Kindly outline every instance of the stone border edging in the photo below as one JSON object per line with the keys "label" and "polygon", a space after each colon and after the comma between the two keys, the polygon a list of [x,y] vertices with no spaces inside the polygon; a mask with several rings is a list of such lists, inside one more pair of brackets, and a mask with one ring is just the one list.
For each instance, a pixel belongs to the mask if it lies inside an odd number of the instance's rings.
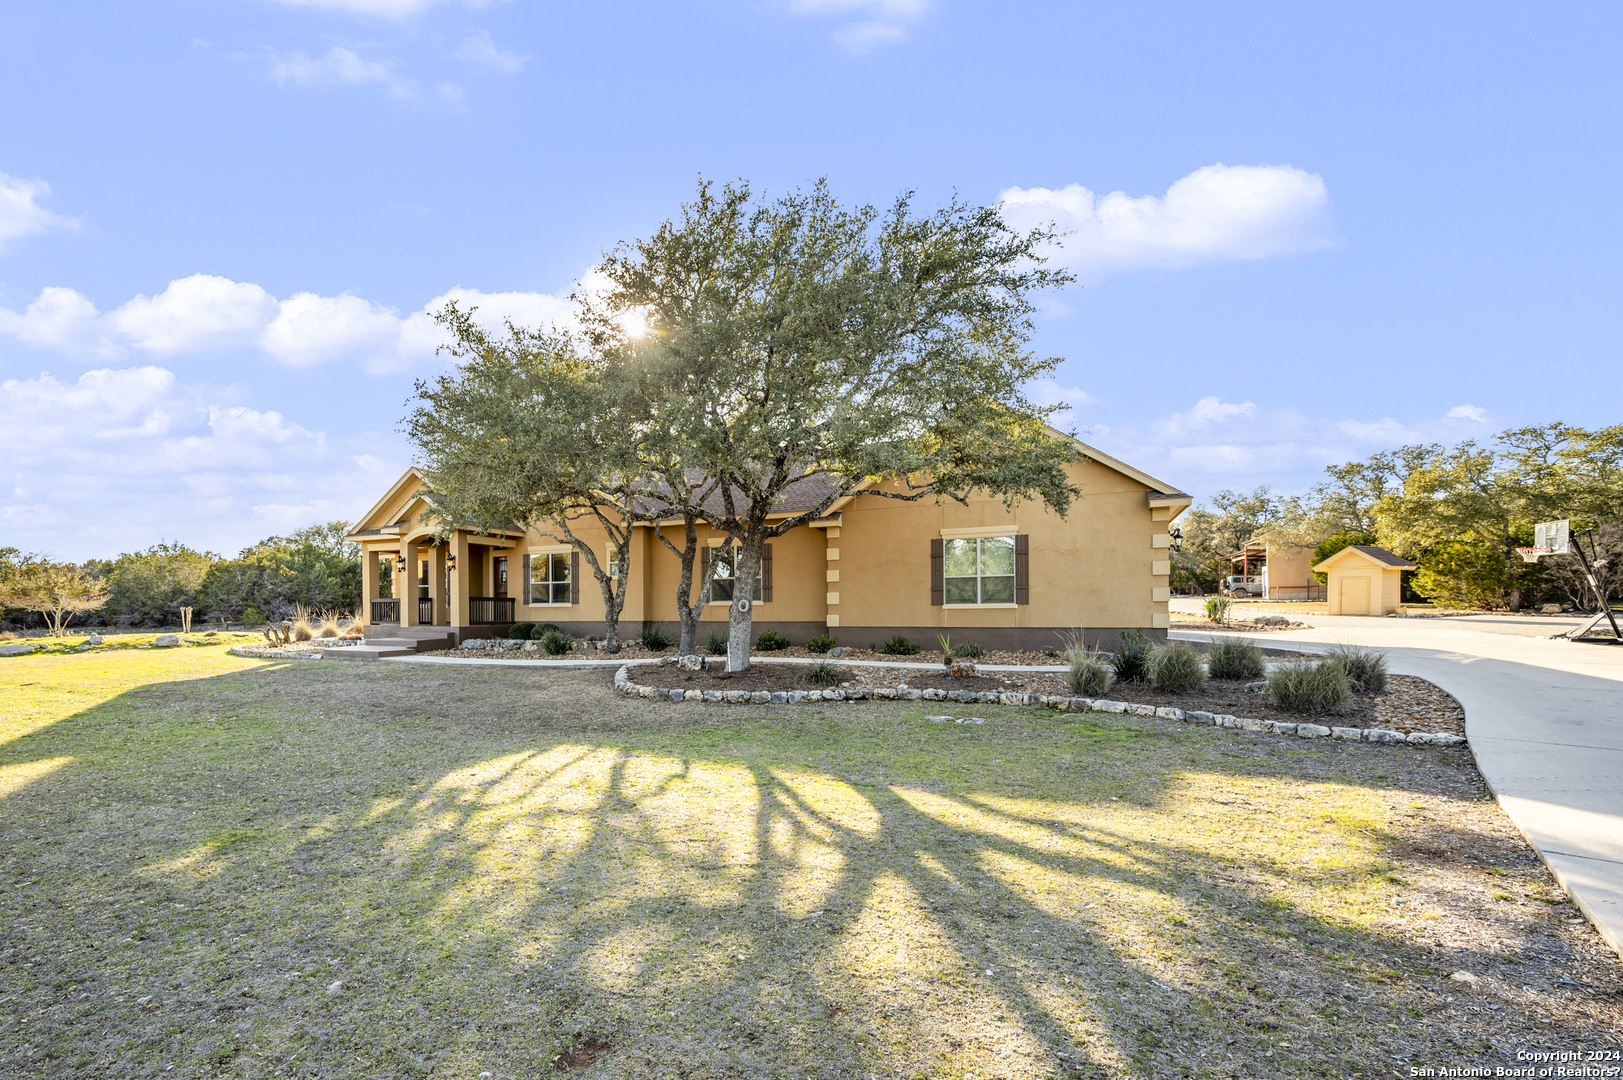
{"label": "stone border edging", "polygon": [[1465,737],[1448,733],[1404,733],[1387,729],[1365,729],[1251,719],[1173,707],[1023,692],[957,691],[895,687],[793,691],[702,691],[655,687],[631,682],[628,663],[617,670],[613,684],[618,693],[655,700],[733,704],[798,704],[807,702],[871,700],[950,701],[963,703],[1037,706],[1063,711],[1091,711],[1166,719],[1201,725],[1305,738],[1390,744],[1452,746],[1464,743]]}
{"label": "stone border edging", "polygon": [[230,646],[227,651],[229,655],[253,659],[267,658],[276,659],[319,660],[323,659],[321,652],[314,650],[256,650],[251,652],[241,646]]}

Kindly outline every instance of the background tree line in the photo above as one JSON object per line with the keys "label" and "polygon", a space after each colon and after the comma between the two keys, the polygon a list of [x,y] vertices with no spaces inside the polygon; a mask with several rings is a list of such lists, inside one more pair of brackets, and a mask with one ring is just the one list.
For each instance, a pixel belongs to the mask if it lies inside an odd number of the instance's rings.
{"label": "background tree line", "polygon": [[0,546],[0,613],[11,628],[37,627],[48,623],[42,604],[60,596],[78,597],[84,605],[71,620],[78,625],[162,626],[179,624],[181,607],[192,607],[194,621],[253,622],[284,620],[299,606],[322,610],[353,610],[361,601],[361,567],[359,546],[344,540],[349,525],[337,521],[308,526],[285,536],[271,536],[228,558],[170,541],[108,560],[92,559],[81,564],[61,563]]}
{"label": "background tree line", "polygon": [[1279,496],[1265,485],[1248,494],[1222,490],[1182,519],[1182,549],[1176,553],[1174,586],[1193,592],[1215,591],[1219,577],[1232,572],[1227,557],[1252,538],[1316,550],[1316,562],[1349,543],[1375,543],[1420,564],[1408,584],[1415,594],[1442,605],[1511,610],[1553,600],[1586,609],[1594,607],[1576,557],[1557,557],[1526,564],[1514,549],[1532,544],[1534,523],[1569,518],[1574,531],[1595,527],[1602,585],[1614,596],[1623,584],[1623,424],[1590,430],[1558,422],[1507,430],[1484,443],[1409,445],[1326,469],[1327,478],[1303,496]]}

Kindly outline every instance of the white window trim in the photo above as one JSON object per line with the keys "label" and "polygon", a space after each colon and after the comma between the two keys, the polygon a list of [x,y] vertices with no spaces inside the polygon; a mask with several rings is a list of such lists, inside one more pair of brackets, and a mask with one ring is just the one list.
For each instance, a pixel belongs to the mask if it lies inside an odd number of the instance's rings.
{"label": "white window trim", "polygon": [[938,534],[944,539],[965,539],[1021,535],[1021,530],[1011,522],[1004,525],[992,527],[959,528],[941,529]]}
{"label": "white window trim", "polygon": [[1001,603],[951,604],[942,605],[945,609],[958,610],[1017,609],[1021,606],[1017,603]]}
{"label": "white window trim", "polygon": [[571,553],[577,549],[569,545],[550,545],[548,546],[533,546],[526,549],[525,553],[533,555],[548,554]]}

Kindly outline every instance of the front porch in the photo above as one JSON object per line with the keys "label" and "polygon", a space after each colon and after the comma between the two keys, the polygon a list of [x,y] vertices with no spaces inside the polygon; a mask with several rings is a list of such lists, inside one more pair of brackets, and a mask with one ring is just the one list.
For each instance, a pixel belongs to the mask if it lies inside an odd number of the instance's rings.
{"label": "front porch", "polygon": [[516,596],[508,595],[511,554],[523,534],[488,536],[457,531],[442,539],[404,520],[394,526],[375,529],[352,537],[362,544],[364,630],[366,638],[428,638],[405,630],[442,630],[452,646],[470,637],[503,637],[516,619]]}

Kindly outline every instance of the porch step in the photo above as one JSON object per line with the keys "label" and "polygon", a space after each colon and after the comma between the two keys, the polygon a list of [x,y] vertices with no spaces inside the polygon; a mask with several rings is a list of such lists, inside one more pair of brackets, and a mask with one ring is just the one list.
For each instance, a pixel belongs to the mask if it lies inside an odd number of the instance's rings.
{"label": "porch step", "polygon": [[451,635],[442,632],[428,634],[401,635],[386,637],[366,638],[367,645],[380,647],[401,649],[407,652],[422,652],[440,649],[448,649],[453,647]]}
{"label": "porch step", "polygon": [[411,642],[404,644],[374,644],[325,649],[320,650],[324,658],[329,659],[364,661],[373,661],[386,657],[413,655],[417,650]]}

